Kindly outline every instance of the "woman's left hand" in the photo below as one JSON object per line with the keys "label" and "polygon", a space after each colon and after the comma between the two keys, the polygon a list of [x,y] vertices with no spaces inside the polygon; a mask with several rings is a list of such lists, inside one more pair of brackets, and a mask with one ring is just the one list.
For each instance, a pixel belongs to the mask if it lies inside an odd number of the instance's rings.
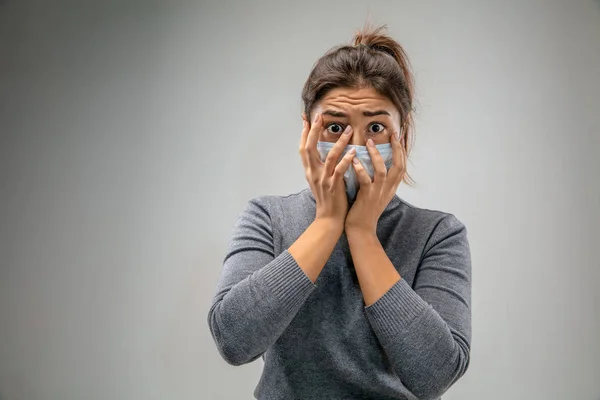
{"label": "woman's left hand", "polygon": [[388,171],[383,160],[372,139],[367,142],[367,148],[374,167],[374,176],[373,181],[357,158],[354,158],[353,166],[357,175],[360,185],[355,202],[350,209],[345,220],[345,231],[352,233],[357,232],[375,234],[378,220],[382,213],[394,196],[398,187],[404,178],[406,170],[406,154],[403,144],[404,138],[399,139],[399,132],[395,132],[389,137],[393,153],[393,164]]}

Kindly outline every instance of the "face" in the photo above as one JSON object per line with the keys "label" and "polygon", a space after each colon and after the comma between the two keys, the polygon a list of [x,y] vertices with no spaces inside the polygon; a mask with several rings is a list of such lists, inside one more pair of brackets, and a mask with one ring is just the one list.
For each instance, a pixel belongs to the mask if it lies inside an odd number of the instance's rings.
{"label": "face", "polygon": [[323,116],[325,129],[320,134],[319,141],[330,142],[336,142],[347,126],[351,125],[353,132],[349,144],[365,146],[368,139],[372,139],[376,145],[388,143],[391,135],[400,130],[400,113],[393,103],[387,98],[371,88],[354,89],[350,88],[337,88],[328,92],[316,105],[311,116],[314,120],[314,115],[320,112]]}

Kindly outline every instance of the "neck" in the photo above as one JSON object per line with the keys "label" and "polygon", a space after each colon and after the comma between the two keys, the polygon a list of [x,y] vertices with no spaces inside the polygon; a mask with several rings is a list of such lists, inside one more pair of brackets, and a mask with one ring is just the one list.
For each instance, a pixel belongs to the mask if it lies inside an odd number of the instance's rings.
{"label": "neck", "polygon": [[[384,212],[386,212],[393,208],[395,205],[401,201],[400,197],[396,194],[395,194],[391,201],[388,204],[384,210]],[[305,189],[309,197],[313,203],[316,203],[316,200],[310,188],[306,188],[308,189]],[[349,208],[353,205],[355,201],[350,201],[349,199]]]}

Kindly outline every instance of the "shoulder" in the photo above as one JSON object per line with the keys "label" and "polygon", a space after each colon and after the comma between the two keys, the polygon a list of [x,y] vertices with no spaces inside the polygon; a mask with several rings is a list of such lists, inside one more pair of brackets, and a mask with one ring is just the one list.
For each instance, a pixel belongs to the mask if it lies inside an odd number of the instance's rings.
{"label": "shoulder", "polygon": [[257,196],[250,199],[249,202],[253,204],[259,204],[265,206],[271,206],[275,205],[284,204],[303,203],[310,199],[308,193],[309,189],[303,189],[303,190],[293,193],[285,195],[272,195],[274,194]]}
{"label": "shoulder", "polygon": [[418,240],[421,250],[421,260],[428,256],[439,257],[450,257],[461,260],[461,265],[465,268],[470,268],[470,248],[465,224],[452,213],[433,209],[422,208],[414,206],[399,198],[397,207],[402,210],[407,224],[403,225],[406,230],[419,238]]}
{"label": "shoulder", "polygon": [[245,213],[261,214],[264,216],[277,221],[286,214],[289,214],[291,210],[299,211],[303,209],[310,208],[311,200],[308,188],[297,192],[285,195],[262,195],[251,198],[247,203],[245,209]]}
{"label": "shoulder", "polygon": [[270,209],[281,206],[287,206],[291,205],[296,204],[300,205],[305,203],[310,200],[310,198],[307,192],[310,189],[305,189],[298,192],[293,193],[285,195],[262,195],[253,197],[248,201],[248,205],[261,207],[265,208]]}
{"label": "shoulder", "polygon": [[449,212],[433,209],[418,207],[409,203],[396,195],[395,200],[398,208],[406,218],[410,219],[412,223],[424,227],[429,227],[435,229],[439,228],[444,229],[465,229],[465,224],[453,214]]}
{"label": "shoulder", "polygon": [[395,200],[397,204],[393,207],[399,219],[399,224],[404,232],[410,232],[422,244],[424,253],[433,248],[446,243],[453,243],[462,247],[468,247],[467,232],[465,224],[451,212],[444,211],[419,207],[415,206],[396,196]]}

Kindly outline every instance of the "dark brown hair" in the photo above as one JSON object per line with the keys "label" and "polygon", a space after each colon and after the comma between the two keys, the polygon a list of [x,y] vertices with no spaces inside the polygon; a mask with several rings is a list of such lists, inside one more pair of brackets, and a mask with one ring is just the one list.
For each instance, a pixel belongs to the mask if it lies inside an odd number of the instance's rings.
{"label": "dark brown hair", "polygon": [[[401,137],[404,137],[404,145],[407,155],[412,147],[414,133],[413,112],[414,88],[414,79],[410,69],[408,56],[400,44],[390,37],[384,34],[386,27],[382,26],[376,29],[366,26],[363,30],[356,33],[353,39],[353,44],[336,47],[330,50],[318,60],[311,71],[302,91],[302,97],[304,108],[308,121],[312,121],[311,112],[316,103],[328,92],[335,88],[361,88],[370,87],[391,100],[400,112]],[[409,184],[415,183],[407,173],[404,181]]]}

